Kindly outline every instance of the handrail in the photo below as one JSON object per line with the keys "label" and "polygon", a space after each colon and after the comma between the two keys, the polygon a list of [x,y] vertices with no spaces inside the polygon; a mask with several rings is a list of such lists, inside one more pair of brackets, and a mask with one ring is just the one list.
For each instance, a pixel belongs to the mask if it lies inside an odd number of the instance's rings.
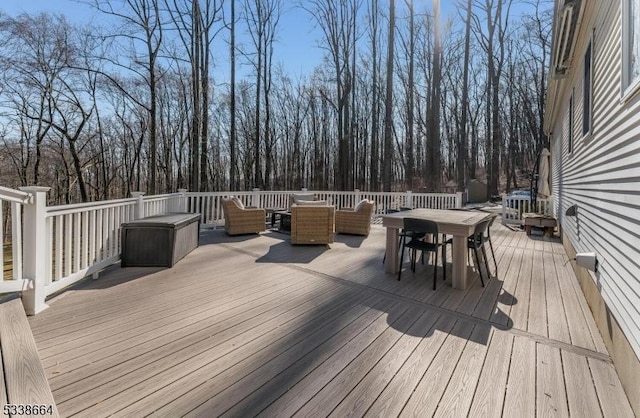
{"label": "handrail", "polygon": [[0,186],[0,200],[2,200],[14,203],[18,203],[23,204],[30,203],[32,196],[30,193],[25,192],[4,187]]}
{"label": "handrail", "polygon": [[126,198],[124,199],[119,199],[104,201],[89,202],[76,204],[63,205],[51,206],[47,207],[47,211],[48,215],[60,215],[84,212],[93,209],[99,209],[109,207],[124,206],[134,204],[138,201],[134,198]]}

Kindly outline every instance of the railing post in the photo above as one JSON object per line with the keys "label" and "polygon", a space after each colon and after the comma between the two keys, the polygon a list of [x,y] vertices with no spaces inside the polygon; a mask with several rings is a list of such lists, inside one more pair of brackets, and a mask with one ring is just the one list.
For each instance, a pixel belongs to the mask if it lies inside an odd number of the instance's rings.
{"label": "railing post", "polygon": [[251,206],[256,207],[260,207],[259,200],[260,196],[259,193],[261,189],[259,188],[253,188],[252,191],[252,201]]}
{"label": "railing post", "polygon": [[413,202],[414,204],[413,200],[412,191],[406,191],[405,200],[405,207],[412,208],[414,207]]}
{"label": "railing post", "polygon": [[457,192],[456,195],[456,208],[461,208],[463,205],[463,193],[461,192]]}
{"label": "railing post", "polygon": [[507,224],[507,211],[506,206],[507,208],[506,194],[503,193],[501,196],[502,196],[502,212],[501,216],[502,222],[503,224]]}
{"label": "railing post", "polygon": [[177,190],[180,195],[179,199],[178,210],[179,211],[183,212],[187,212],[188,210],[187,199],[186,194],[188,190],[189,189],[181,188]]}
{"label": "railing post", "polygon": [[48,307],[45,302],[46,294],[46,283],[47,263],[51,262],[50,254],[47,255],[49,239],[47,235],[46,218],[46,206],[47,192],[51,189],[48,187],[29,186],[20,188],[23,192],[31,193],[33,197],[32,203],[24,205],[24,247],[23,270],[24,278],[31,281],[29,289],[22,292],[22,302],[27,315],[35,315]]}
{"label": "railing post", "polygon": [[139,219],[144,218],[144,206],[143,197],[145,193],[143,192],[137,191],[135,192],[131,192],[132,197],[134,197],[138,199],[135,210],[135,219]]}

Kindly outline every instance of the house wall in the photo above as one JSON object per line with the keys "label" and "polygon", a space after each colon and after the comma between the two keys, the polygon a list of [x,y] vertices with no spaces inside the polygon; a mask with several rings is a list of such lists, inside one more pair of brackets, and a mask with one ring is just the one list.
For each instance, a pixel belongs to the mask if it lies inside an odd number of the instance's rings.
{"label": "house wall", "polygon": [[[640,415],[640,154],[640,91],[623,99],[621,91],[622,45],[621,2],[617,0],[586,1],[583,18],[578,34],[572,65],[567,77],[557,81],[555,96],[548,99],[555,100],[551,124],[552,186],[556,209],[565,245],[570,256],[576,252],[595,252],[599,263],[598,271],[594,273],[573,265],[636,413]],[[592,40],[593,71],[592,130],[585,137],[582,133],[583,95],[583,59],[589,40]],[[572,91],[574,95],[574,124],[569,127],[569,105]],[[565,216],[566,209],[577,204],[577,217]],[[568,150],[569,128],[573,132],[573,153]]]}

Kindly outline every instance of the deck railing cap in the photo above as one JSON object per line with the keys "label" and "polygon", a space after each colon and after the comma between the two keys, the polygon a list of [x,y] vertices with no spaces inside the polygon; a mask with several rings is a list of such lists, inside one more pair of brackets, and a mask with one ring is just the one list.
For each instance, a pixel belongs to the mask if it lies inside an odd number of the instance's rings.
{"label": "deck railing cap", "polygon": [[47,192],[51,189],[50,187],[40,186],[24,186],[26,187],[22,187],[18,188],[22,191],[35,193],[40,192]]}

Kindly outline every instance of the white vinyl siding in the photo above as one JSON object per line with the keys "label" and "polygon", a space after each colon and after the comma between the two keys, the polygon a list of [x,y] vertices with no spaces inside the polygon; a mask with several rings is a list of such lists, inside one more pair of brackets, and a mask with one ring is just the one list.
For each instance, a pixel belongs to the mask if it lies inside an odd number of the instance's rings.
{"label": "white vinyl siding", "polygon": [[[592,49],[592,74],[591,128],[588,142],[575,137],[571,156],[568,144],[569,106],[572,88],[577,87],[573,105],[576,117],[574,133],[581,131],[584,103],[583,86],[584,68],[582,59],[577,59],[567,78],[562,81],[558,110],[564,109],[555,116],[551,124],[553,129],[552,160],[555,206],[565,235],[571,242],[577,252],[596,252],[600,265],[597,273],[592,273],[592,277],[610,311],[620,325],[636,354],[640,359],[640,100],[620,101],[620,92],[623,62],[622,55],[621,2],[587,2],[585,18],[575,51],[586,51],[589,43],[598,47]],[[575,217],[564,216],[567,208],[575,204],[579,214]]]}

